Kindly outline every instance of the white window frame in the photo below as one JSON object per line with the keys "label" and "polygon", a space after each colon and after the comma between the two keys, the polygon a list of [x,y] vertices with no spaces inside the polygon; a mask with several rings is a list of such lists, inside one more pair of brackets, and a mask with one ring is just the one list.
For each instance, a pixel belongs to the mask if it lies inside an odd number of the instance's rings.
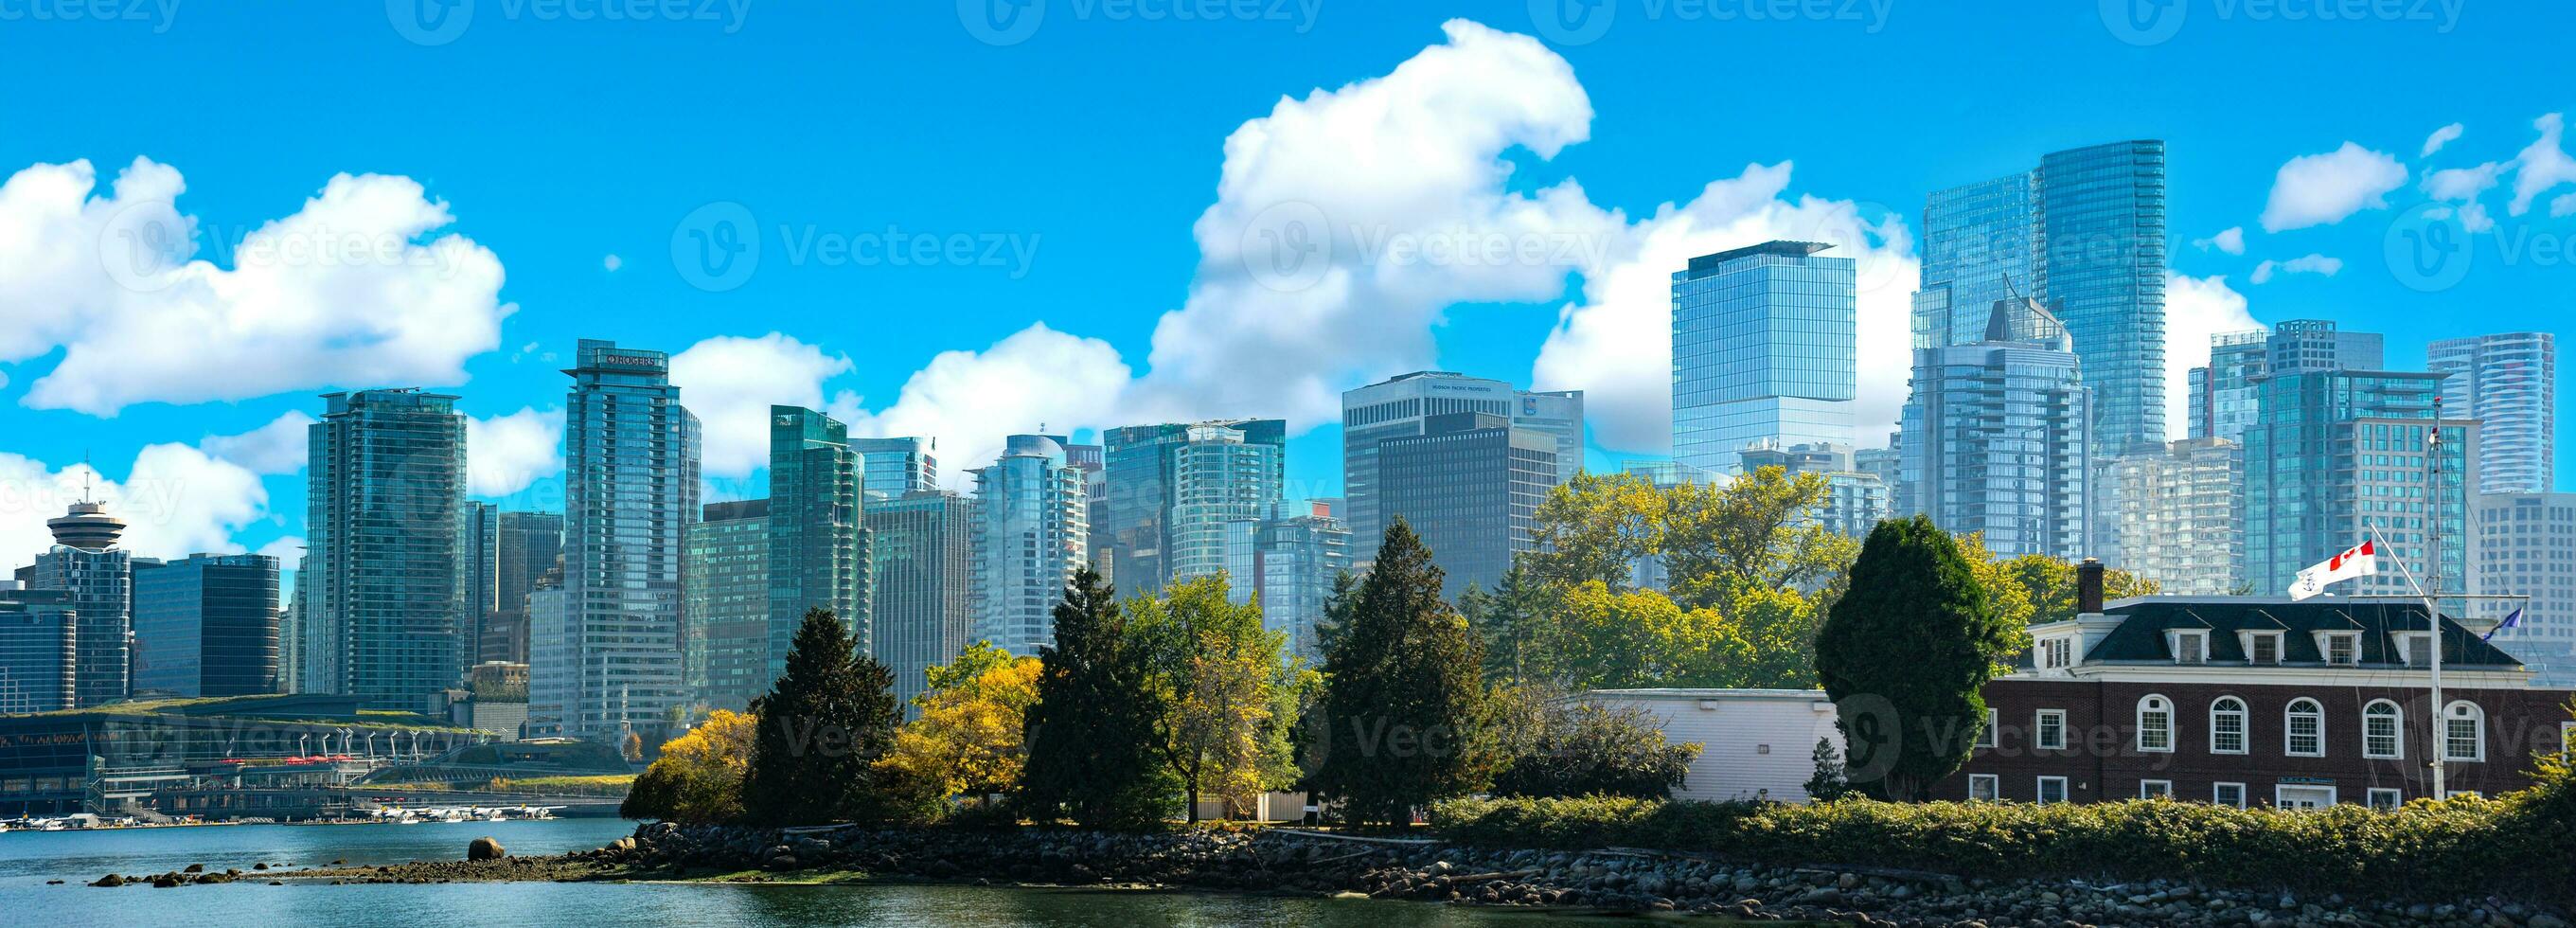
{"label": "white window frame", "polygon": [[[2230,695],[2225,695],[2212,702],[2210,712],[2210,753],[2222,755],[2244,755],[2250,752],[2250,709],[2246,700]],[[2231,750],[2220,742],[2222,731],[2221,718],[2232,717],[2235,722],[2235,745]],[[2221,706],[2233,703],[2234,709],[2226,709]]]}
{"label": "white window frame", "polygon": [[1980,732],[1976,746],[1985,749],[1995,749],[1999,747],[2000,709],[1988,707],[1983,730]]}
{"label": "white window frame", "polygon": [[[2442,714],[2441,747],[2444,763],[2461,762],[2470,763],[2483,762],[2486,758],[2486,717],[2482,706],[2467,700],[2456,700],[2446,706]],[[2453,750],[2453,725],[2463,721],[2471,723],[2475,751],[2465,754]],[[2460,710],[2467,710],[2468,714],[2462,715]]]}
{"label": "white window frame", "polygon": [[[2212,805],[2242,809],[2246,807],[2248,794],[2246,784],[2238,782],[2218,782],[2213,784],[2212,793]],[[2235,791],[2234,803],[2229,802],[2224,794],[2231,788]]]}
{"label": "white window frame", "polygon": [[[2065,709],[2041,709],[2035,712],[2032,740],[2033,750],[2065,750],[2067,743],[2067,726]],[[2049,737],[2051,729],[2048,723],[2053,717],[2055,721],[2053,744]]]}
{"label": "white window frame", "polygon": [[[2168,631],[2168,646],[2174,662],[2178,665],[2203,665],[2209,661],[2209,649],[2208,644],[2209,634],[2208,630],[2179,629]],[[2195,639],[2197,643],[2197,660],[2185,660],[2181,642],[2186,637]]]}
{"label": "white window frame", "polygon": [[2454,799],[2465,797],[2473,797],[2484,798],[2484,792],[2477,790],[2450,790],[2446,798]]}
{"label": "white window frame", "polygon": [[[1997,802],[2001,800],[1999,776],[1994,774],[1972,774],[1969,776],[1968,797],[1969,802]],[[1981,786],[1984,793],[1980,797]]]}
{"label": "white window frame", "polygon": [[2039,665],[2041,670],[2066,670],[2073,665],[2073,645],[2071,637],[2061,636],[2054,636],[2040,640],[2038,646],[2040,653]]}
{"label": "white window frame", "polygon": [[[2366,759],[2379,760],[2404,760],[2405,729],[2403,708],[2393,701],[2385,699],[2376,699],[2365,705],[2362,716],[2363,754]],[[2385,737],[2387,750],[2381,750],[2375,743],[2382,739],[2372,728],[2374,718],[2388,718],[2393,725],[2393,731]],[[2374,716],[2373,711],[2382,707],[2390,710],[2385,715]]]}
{"label": "white window frame", "polygon": [[[2149,694],[2142,697],[2135,706],[2137,730],[2135,741],[2137,749],[2143,753],[2174,753],[2177,737],[2177,727],[2175,705],[2171,699],[2160,694]],[[2160,745],[2151,745],[2149,737],[2148,716],[2151,711],[2160,711],[2163,717]]]}
{"label": "white window frame", "polygon": [[[2245,631],[2240,633],[2240,645],[2244,651],[2247,663],[2252,666],[2277,666],[2283,663],[2285,655],[2284,633],[2277,631]],[[2256,645],[2257,641],[2269,641],[2272,654],[2270,660],[2257,660],[2256,655]]]}
{"label": "white window frame", "polygon": [[2403,791],[2397,788],[2375,787],[2366,790],[2366,805],[2376,811],[2394,811],[2404,805]]}
{"label": "white window frame", "polygon": [[2276,784],[2275,808],[2286,808],[2280,799],[2288,790],[2322,790],[2325,794],[2324,806],[2329,807],[2340,803],[2338,787],[2331,785],[2305,784]]}
{"label": "white window frame", "polygon": [[[2041,805],[2057,804],[2071,802],[2071,794],[2068,787],[2068,779],[2064,776],[2038,776],[2035,783],[2034,803]],[[2055,782],[2058,798],[2053,801],[2049,798],[2049,786],[2050,782]]]}
{"label": "white window frame", "polygon": [[[2284,708],[2284,752],[2285,756],[2319,758],[2327,756],[2326,729],[2325,713],[2321,702],[2312,698],[2300,697],[2290,701]],[[2315,724],[2314,736],[2315,748],[2311,751],[2303,751],[2298,748],[2298,721],[2303,718],[2312,718]],[[2303,713],[2298,707],[2302,704],[2314,707],[2313,711]]]}
{"label": "white window frame", "polygon": [[2394,632],[2390,634],[2397,645],[2399,662],[2408,667],[2424,666],[2429,660],[2429,649],[2427,661],[2416,661],[2414,644],[2419,641],[2426,642],[2430,648],[2431,634],[2426,632]]}
{"label": "white window frame", "polygon": [[[2322,632],[2317,635],[2320,660],[2330,666],[2358,666],[2360,658],[2360,632]],[[2343,660],[2336,660],[2335,650],[2338,646],[2347,648],[2348,652]]]}
{"label": "white window frame", "polygon": [[2140,781],[2139,799],[2173,799],[2173,784],[2172,780],[2154,779],[2145,779]]}

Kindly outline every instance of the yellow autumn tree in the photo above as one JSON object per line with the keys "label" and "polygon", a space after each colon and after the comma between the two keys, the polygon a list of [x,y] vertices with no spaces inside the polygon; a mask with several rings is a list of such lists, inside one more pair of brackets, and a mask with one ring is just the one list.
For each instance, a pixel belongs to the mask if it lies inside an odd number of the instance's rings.
{"label": "yellow autumn tree", "polygon": [[904,775],[931,801],[954,796],[983,796],[1015,790],[1026,762],[1024,727],[1028,710],[1036,701],[1041,662],[1032,657],[1015,657],[985,641],[977,641],[948,664],[927,669],[927,690],[914,700],[921,715],[898,730],[893,751],[878,763]]}
{"label": "yellow autumn tree", "polygon": [[741,784],[748,768],[757,721],[753,715],[717,709],[700,726],[664,744],[659,756],[635,782],[620,810],[624,817],[696,823],[731,822],[742,815]]}

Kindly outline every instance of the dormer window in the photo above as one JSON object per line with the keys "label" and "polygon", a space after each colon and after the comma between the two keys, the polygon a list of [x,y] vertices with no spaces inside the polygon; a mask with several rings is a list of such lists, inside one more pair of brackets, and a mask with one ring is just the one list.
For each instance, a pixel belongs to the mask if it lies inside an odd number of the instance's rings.
{"label": "dormer window", "polygon": [[2360,632],[2328,632],[2319,634],[2319,650],[2326,664],[2343,666],[2357,666],[2360,648]]}
{"label": "dormer window", "polygon": [[2063,670],[2071,667],[2073,663],[2072,652],[2072,639],[2063,637],[2042,639],[2039,643],[2039,667],[2043,670]]}
{"label": "dormer window", "polygon": [[2282,633],[2277,631],[2243,631],[2241,642],[2249,665],[2279,665],[2282,661]]}
{"label": "dormer window", "polygon": [[2402,659],[2406,665],[2414,667],[2428,666],[2432,660],[2433,639],[2429,633],[2417,632],[2403,632],[2394,634]]}
{"label": "dormer window", "polygon": [[2208,651],[2208,632],[2204,630],[2174,630],[2169,632],[2169,648],[2176,664],[2189,665],[2206,663]]}

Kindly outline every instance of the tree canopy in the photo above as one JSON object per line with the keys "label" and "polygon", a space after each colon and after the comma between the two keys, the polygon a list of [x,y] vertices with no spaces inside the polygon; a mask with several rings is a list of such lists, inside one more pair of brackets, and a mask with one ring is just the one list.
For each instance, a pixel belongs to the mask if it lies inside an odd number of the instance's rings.
{"label": "tree canopy", "polygon": [[1137,598],[1128,605],[1133,646],[1147,664],[1147,689],[1136,697],[1160,704],[1163,710],[1155,713],[1158,748],[1167,767],[1182,782],[1193,822],[1203,793],[1214,793],[1235,808],[1246,807],[1258,793],[1292,784],[1296,774],[1288,734],[1294,723],[1295,694],[1281,691],[1297,687],[1302,670],[1288,659],[1286,634],[1265,630],[1258,604],[1232,604],[1227,579],[1220,573],[1167,586],[1159,596]]}
{"label": "tree canopy", "polygon": [[895,786],[875,762],[891,753],[901,712],[891,693],[892,675],[885,667],[857,650],[846,629],[830,609],[810,609],[794,637],[783,674],[768,693],[754,700],[752,712],[759,720],[744,784],[744,804],[748,819],[762,824],[799,825],[846,821],[880,821],[899,816],[898,799],[909,791]]}
{"label": "tree canopy", "polygon": [[1177,787],[1164,764],[1158,738],[1165,706],[1150,696],[1151,670],[1146,656],[1135,644],[1113,591],[1088,565],[1076,573],[1054,611],[1055,639],[1041,650],[1036,703],[1027,713],[1027,759],[1020,796],[1040,821],[1068,816],[1092,827],[1139,828],[1161,825],[1169,811],[1169,798]]}
{"label": "tree canopy", "polygon": [[1464,794],[1476,788],[1475,725],[1483,698],[1482,656],[1462,617],[1442,600],[1443,573],[1406,522],[1399,517],[1388,526],[1375,563],[1350,602],[1348,619],[1327,656],[1318,748],[1324,755],[1308,780],[1317,793],[1339,803],[1344,819],[1361,825],[1401,825],[1410,822],[1413,811],[1435,800]]}
{"label": "tree canopy", "polygon": [[622,818],[647,818],[694,824],[731,822],[743,817],[742,783],[749,766],[757,721],[750,715],[718,709],[696,728],[664,744],[657,759],[636,779],[620,809]]}
{"label": "tree canopy", "polygon": [[1921,516],[1880,523],[1869,536],[1853,569],[1849,591],[1834,605],[1816,640],[1816,669],[1835,705],[1850,753],[1847,772],[1852,784],[1878,798],[1925,800],[1935,782],[1959,768],[1985,719],[1982,687],[1997,673],[1999,659],[2022,648],[2025,634],[2001,616],[1958,541]]}
{"label": "tree canopy", "polygon": [[921,715],[898,730],[893,751],[884,763],[921,788],[931,801],[956,796],[986,796],[1016,790],[1027,760],[1024,732],[1028,710],[1036,703],[1040,661],[1030,657],[1015,657],[984,640],[971,643],[954,661],[926,669],[927,689],[913,700]]}

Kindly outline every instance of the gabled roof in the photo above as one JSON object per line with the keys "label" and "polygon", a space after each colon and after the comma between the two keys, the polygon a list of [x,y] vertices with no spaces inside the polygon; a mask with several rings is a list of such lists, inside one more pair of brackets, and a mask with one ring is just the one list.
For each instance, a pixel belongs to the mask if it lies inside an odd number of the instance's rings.
{"label": "gabled roof", "polygon": [[[2392,633],[2426,630],[2426,611],[2420,603],[2374,600],[2315,599],[2300,602],[2239,598],[2207,599],[2147,598],[2124,602],[2104,610],[2104,616],[2122,621],[2086,654],[2086,662],[2171,663],[2166,631],[2209,629],[2208,662],[2220,664],[2246,661],[2239,631],[2282,631],[2284,664],[2323,664],[2314,633],[2361,631],[2359,661],[2364,665],[2402,665]],[[2465,668],[2518,668],[2522,664],[2445,616],[2442,620],[2443,664]]]}

